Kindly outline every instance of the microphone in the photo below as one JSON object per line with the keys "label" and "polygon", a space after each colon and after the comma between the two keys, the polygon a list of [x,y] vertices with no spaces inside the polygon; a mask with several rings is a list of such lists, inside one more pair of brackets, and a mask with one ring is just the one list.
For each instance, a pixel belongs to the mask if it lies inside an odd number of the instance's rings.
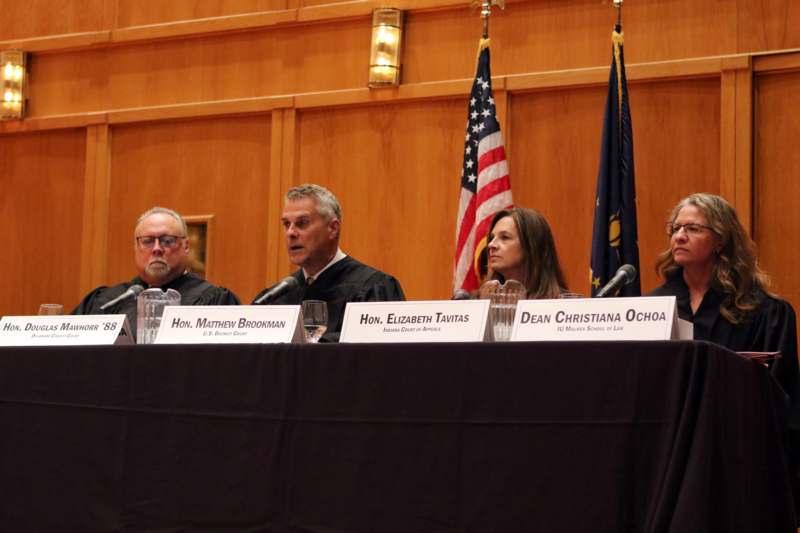
{"label": "microphone", "polygon": [[127,299],[132,296],[138,296],[144,289],[141,285],[135,284],[130,287],[124,292],[120,295],[112,300],[100,306],[99,310],[105,310],[113,306],[122,301]]}
{"label": "microphone", "polygon": [[282,280],[271,289],[253,302],[254,305],[258,305],[282,295],[292,289],[296,288],[299,284],[296,278],[289,276]]}
{"label": "microphone", "polygon": [[637,270],[633,265],[625,264],[618,269],[612,279],[596,293],[595,298],[602,298],[614,294],[617,290],[623,286],[631,283],[636,280],[637,274]]}
{"label": "microphone", "polygon": [[469,292],[463,289],[458,289],[454,290],[451,300],[468,300],[471,298]]}

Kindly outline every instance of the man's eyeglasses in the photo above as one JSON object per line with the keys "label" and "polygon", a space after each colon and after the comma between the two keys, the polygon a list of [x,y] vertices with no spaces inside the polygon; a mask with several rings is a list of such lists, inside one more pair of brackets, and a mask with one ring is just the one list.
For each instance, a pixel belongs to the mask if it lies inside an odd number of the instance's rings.
{"label": "man's eyeglasses", "polygon": [[146,236],[136,237],[137,246],[142,249],[153,249],[157,241],[159,242],[161,247],[172,249],[176,247],[180,239],[184,239],[186,236],[164,235],[158,236]]}
{"label": "man's eyeglasses", "polygon": [[682,229],[684,229],[688,235],[692,236],[699,235],[706,229],[713,231],[713,228],[709,226],[695,223],[680,224],[671,222],[666,223],[666,230],[668,235],[672,236],[677,233]]}

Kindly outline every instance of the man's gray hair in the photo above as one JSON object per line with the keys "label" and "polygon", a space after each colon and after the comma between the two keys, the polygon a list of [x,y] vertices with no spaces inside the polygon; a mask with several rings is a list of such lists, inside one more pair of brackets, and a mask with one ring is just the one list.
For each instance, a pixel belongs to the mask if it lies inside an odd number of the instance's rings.
{"label": "man's gray hair", "polygon": [[314,184],[304,184],[292,188],[288,190],[285,197],[287,201],[305,198],[311,198],[315,200],[318,212],[329,221],[334,218],[342,222],[342,212],[341,207],[337,199],[333,193],[324,187]]}
{"label": "man's gray hair", "polygon": [[180,214],[173,210],[163,207],[155,206],[144,212],[138,219],[134,227],[134,231],[142,221],[151,216],[157,214],[165,214],[170,216],[180,223],[184,238],[188,232],[186,222]]}

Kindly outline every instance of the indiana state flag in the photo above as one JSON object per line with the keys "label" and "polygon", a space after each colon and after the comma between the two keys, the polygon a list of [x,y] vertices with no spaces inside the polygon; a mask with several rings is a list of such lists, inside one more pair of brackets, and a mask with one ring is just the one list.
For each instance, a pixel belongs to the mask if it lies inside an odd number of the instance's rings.
{"label": "indiana state flag", "polygon": [[[602,138],[602,143],[596,193],[591,259],[591,292],[593,296],[613,277],[619,267],[624,264],[632,264],[639,272],[639,264],[632,126],[630,114],[623,53],[623,37],[621,27],[617,26],[612,34],[613,52]],[[620,296],[638,296],[642,293],[638,275],[635,281],[625,286],[620,292]]]}

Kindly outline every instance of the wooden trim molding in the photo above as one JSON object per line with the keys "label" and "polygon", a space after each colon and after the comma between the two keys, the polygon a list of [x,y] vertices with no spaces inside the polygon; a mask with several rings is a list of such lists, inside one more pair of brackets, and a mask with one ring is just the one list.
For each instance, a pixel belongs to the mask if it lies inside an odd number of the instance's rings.
{"label": "wooden trim molding", "polygon": [[108,124],[97,124],[86,127],[86,145],[84,191],[81,244],[80,294],[85,294],[95,287],[104,283],[107,276],[107,265],[109,199],[111,182],[110,169],[110,148],[111,132]]}
{"label": "wooden trim molding", "polygon": [[[66,115],[45,116],[19,121],[0,122],[0,135],[22,132],[88,126],[98,124],[123,124],[150,121],[176,120],[262,113],[283,109],[306,109],[345,106],[366,105],[461,97],[468,95],[473,80],[469,78],[410,84],[392,88],[370,89],[366,87],[318,92],[210,101],[121,109]],[[660,80],[719,76],[724,72],[751,72],[753,63],[751,55],[735,55],[626,65],[628,80],[634,83]],[[608,66],[568,70],[539,72],[492,77],[494,91],[512,93],[598,85],[606,85],[608,76]],[[740,90],[746,89],[746,73],[740,82],[744,84]]]}
{"label": "wooden trim molding", "polygon": [[752,232],[753,228],[753,64],[751,56],[729,61],[723,61],[721,78],[720,137],[720,193],[732,202],[738,213],[743,226]]}

